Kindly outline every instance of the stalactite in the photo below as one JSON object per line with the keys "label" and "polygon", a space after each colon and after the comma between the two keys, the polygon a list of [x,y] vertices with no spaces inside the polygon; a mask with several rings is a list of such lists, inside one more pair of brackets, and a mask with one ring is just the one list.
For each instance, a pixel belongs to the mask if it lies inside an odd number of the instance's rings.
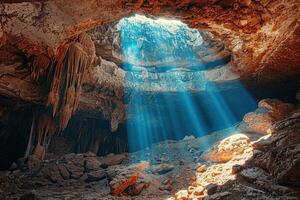
{"label": "stalactite", "polygon": [[39,55],[34,57],[30,67],[31,67],[31,76],[32,80],[38,81],[36,80],[38,80],[40,76],[44,75],[46,71],[49,67],[51,63],[51,61],[49,57],[48,58],[45,54],[41,54]]}
{"label": "stalactite", "polygon": [[34,156],[37,158],[42,160],[44,157],[46,148],[48,144],[48,143],[47,139],[51,138],[51,136],[55,134],[56,130],[56,125],[52,118],[45,114],[42,115],[38,117],[36,124],[36,144],[35,149],[33,155]]}
{"label": "stalactite", "polygon": [[30,133],[26,149],[25,153],[24,158],[27,158],[30,154],[32,149],[34,134],[35,122],[36,120],[34,115],[32,118],[31,128],[30,129]]}
{"label": "stalactite", "polygon": [[55,63],[52,82],[50,90],[48,97],[47,104],[53,106],[53,116],[58,115],[59,119],[59,127],[62,131],[67,125],[69,120],[78,107],[80,94],[81,94],[81,84],[87,68],[90,66],[93,60],[95,52],[95,48],[93,43],[90,37],[86,34],[81,34],[78,38],[78,40],[71,43],[61,48],[57,56]]}

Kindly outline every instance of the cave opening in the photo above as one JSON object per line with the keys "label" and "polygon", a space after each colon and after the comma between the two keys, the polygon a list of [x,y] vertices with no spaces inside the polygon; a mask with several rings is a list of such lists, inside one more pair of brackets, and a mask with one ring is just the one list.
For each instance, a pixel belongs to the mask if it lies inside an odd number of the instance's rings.
{"label": "cave opening", "polygon": [[160,18],[153,19],[140,15],[136,15],[131,17],[122,19],[117,25],[120,32],[120,39],[123,62],[122,66],[125,71],[124,86],[126,107],[128,146],[131,152],[149,147],[154,143],[166,140],[179,140],[187,136],[200,137],[217,130],[233,127],[245,114],[256,107],[256,101],[247,90],[239,81],[237,76],[230,69],[230,63],[231,53],[220,40],[208,31],[193,29],[180,21]]}

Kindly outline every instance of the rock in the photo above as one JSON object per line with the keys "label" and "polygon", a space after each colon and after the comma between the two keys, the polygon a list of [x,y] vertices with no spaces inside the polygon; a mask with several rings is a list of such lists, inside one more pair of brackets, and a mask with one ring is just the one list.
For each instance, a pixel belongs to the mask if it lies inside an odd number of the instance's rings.
{"label": "rock", "polygon": [[199,196],[203,195],[204,193],[204,188],[202,186],[198,186],[194,188],[193,193],[194,195]]}
{"label": "rock", "polygon": [[66,167],[70,174],[70,177],[75,179],[79,179],[84,173],[84,168],[79,166],[77,166],[73,164],[68,164],[70,165],[66,165]]}
{"label": "rock", "polygon": [[257,140],[252,142],[252,146],[256,149],[264,151],[266,147],[274,142],[271,137],[271,134],[267,134],[269,135],[266,135],[262,137]]}
{"label": "rock", "polygon": [[54,183],[56,183],[62,180],[63,179],[61,175],[60,174],[58,167],[55,163],[50,163],[46,165],[41,169],[40,173],[47,179]]}
{"label": "rock", "polygon": [[43,160],[45,155],[45,151],[46,151],[44,146],[43,146],[39,144],[37,144],[34,151],[32,156],[36,158],[36,159]]}
{"label": "rock", "polygon": [[276,179],[279,184],[284,184],[300,186],[299,179],[300,181],[300,158],[295,158],[292,162],[287,165],[285,171],[284,169],[281,173],[277,174]]}
{"label": "rock", "polygon": [[219,163],[226,162],[232,159],[234,156],[242,154],[243,154],[244,150],[250,147],[250,140],[246,135],[242,134],[235,134],[229,137],[228,137],[214,145],[209,151],[204,154],[203,159],[208,160]]}
{"label": "rock", "polygon": [[254,168],[248,168],[243,170],[238,174],[241,176],[247,180],[247,181],[252,182],[256,181],[257,180],[267,181],[269,179],[269,175],[262,169],[257,167],[252,167]]}
{"label": "rock", "polygon": [[142,174],[142,172],[145,168],[149,167],[149,163],[147,162],[141,162],[139,164],[125,168],[124,167],[120,168],[113,169],[109,169],[107,173],[109,181],[109,187],[110,185],[112,195],[118,196],[124,194],[126,189],[127,190],[127,194],[135,194],[140,192],[150,184],[151,183],[142,181],[138,182],[138,179],[144,179],[145,175]]}
{"label": "rock", "polygon": [[183,139],[183,141],[192,140],[196,138],[192,135],[188,136],[187,134]]}
{"label": "rock", "polygon": [[18,167],[18,166],[14,161],[9,168],[9,171],[13,171],[17,169]]}
{"label": "rock", "polygon": [[218,188],[218,185],[211,183],[212,184],[208,184],[206,187],[206,191],[208,195],[212,195],[215,194]]}
{"label": "rock", "polygon": [[68,154],[64,156],[64,158],[68,163],[72,163],[77,166],[84,167],[84,164],[85,160],[83,154],[78,154],[70,153],[72,154]]}
{"label": "rock", "polygon": [[87,174],[87,177],[86,182],[93,182],[101,180],[105,178],[106,176],[106,174],[104,170],[99,170],[97,171],[93,171]]}
{"label": "rock", "polygon": [[66,167],[62,164],[58,164],[57,166],[60,173],[60,174],[63,178],[64,179],[66,180],[70,178],[70,174]]}
{"label": "rock", "polygon": [[300,140],[300,118],[296,112],[289,117],[281,121],[277,122],[274,126],[280,127],[281,128],[274,129],[274,133],[267,140],[270,142],[264,142],[263,148],[264,152],[256,156],[255,162],[257,166],[267,170],[275,179],[278,183],[283,185],[300,186],[299,180],[300,178]]}
{"label": "rock", "polygon": [[104,157],[100,160],[101,164],[101,167],[104,168],[108,167],[109,166],[119,165],[120,164],[127,159],[127,155],[125,154],[121,154],[113,155],[115,154],[111,154],[109,155],[108,155]]}
{"label": "rock", "polygon": [[88,172],[98,170],[100,169],[101,164],[97,159],[96,157],[90,157],[86,159],[85,162],[84,167],[85,165],[85,170]]}
{"label": "rock", "polygon": [[86,157],[94,157],[98,156],[94,153],[89,151],[89,152],[84,153],[83,156]]}
{"label": "rock", "polygon": [[227,196],[231,195],[233,193],[229,192],[222,192],[220,193],[216,193],[207,197],[204,197],[204,200],[220,200]]}
{"label": "rock", "polygon": [[242,124],[239,128],[244,131],[251,132],[253,132],[263,134],[269,134],[271,133],[272,125],[276,122],[283,119],[289,115],[295,108],[295,106],[291,104],[282,102],[278,100],[274,99],[264,99],[259,102],[258,107],[259,107],[256,111],[252,112],[249,113],[245,115],[243,120],[244,124]]}
{"label": "rock", "polygon": [[34,156],[29,156],[28,160],[27,161],[27,165],[28,169],[33,170],[39,170],[41,166],[42,163],[40,159],[39,159]]}
{"label": "rock", "polygon": [[207,165],[199,165],[201,166],[197,167],[196,171],[199,173],[202,173],[206,171],[208,167]]}
{"label": "rock", "polygon": [[182,190],[178,191],[175,195],[175,199],[178,200],[188,200],[189,196],[189,195],[187,190]]}
{"label": "rock", "polygon": [[20,197],[20,200],[38,200],[39,199],[35,191],[30,191],[32,192],[29,192],[25,194]]}
{"label": "rock", "polygon": [[231,174],[232,172],[232,174],[236,174],[240,172],[242,169],[243,171],[243,166],[239,165],[240,164],[236,164],[232,166]]}
{"label": "rock", "polygon": [[171,184],[166,184],[168,185],[163,185],[158,188],[163,191],[165,190],[168,191],[172,191],[173,187]]}
{"label": "rock", "polygon": [[161,165],[154,166],[151,171],[153,172],[151,173],[163,174],[167,173],[173,170],[174,168],[174,166],[169,164],[159,164]]}

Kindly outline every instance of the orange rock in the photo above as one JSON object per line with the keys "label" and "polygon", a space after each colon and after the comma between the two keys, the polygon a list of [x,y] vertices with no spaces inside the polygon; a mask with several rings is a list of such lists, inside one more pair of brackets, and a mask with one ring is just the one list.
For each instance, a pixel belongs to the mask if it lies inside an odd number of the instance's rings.
{"label": "orange rock", "polygon": [[182,190],[178,191],[175,195],[175,199],[178,200],[188,200],[189,196],[189,195],[187,190]]}

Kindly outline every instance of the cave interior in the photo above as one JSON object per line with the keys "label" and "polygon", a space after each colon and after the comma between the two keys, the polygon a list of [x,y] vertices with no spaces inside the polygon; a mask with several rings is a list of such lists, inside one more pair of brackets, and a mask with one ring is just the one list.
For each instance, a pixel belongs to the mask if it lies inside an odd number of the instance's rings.
{"label": "cave interior", "polygon": [[172,199],[176,200],[201,199],[300,199],[300,53],[299,2],[295,0],[276,0],[168,1],[67,1],[63,0],[47,1],[4,1],[0,7],[0,199]]}

